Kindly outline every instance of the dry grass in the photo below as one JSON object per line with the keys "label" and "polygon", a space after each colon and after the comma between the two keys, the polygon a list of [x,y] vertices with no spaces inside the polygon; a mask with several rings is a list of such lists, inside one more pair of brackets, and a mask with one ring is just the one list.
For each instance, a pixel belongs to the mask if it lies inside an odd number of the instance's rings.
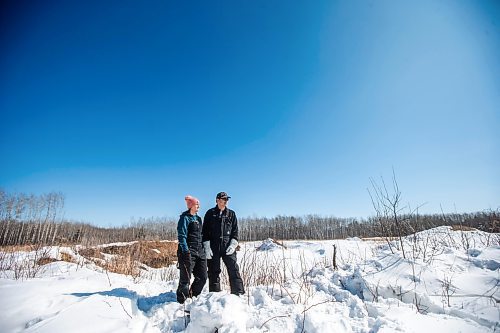
{"label": "dry grass", "polygon": [[391,241],[399,239],[396,237],[362,237],[364,238],[360,238],[364,241],[382,242],[387,242],[387,240]]}
{"label": "dry grass", "polygon": [[61,256],[61,260],[64,261],[72,263],[75,263],[75,259],[70,254],[65,252],[61,252],[60,254]]}
{"label": "dry grass", "polygon": [[78,250],[78,254],[86,258],[87,259],[92,260],[93,258],[104,259],[104,257],[100,250],[101,249],[99,249],[95,247],[88,247],[90,248],[86,248]]}
{"label": "dry grass", "polygon": [[462,225],[453,225],[451,226],[453,231],[472,231],[477,230],[477,229],[470,227]]}
{"label": "dry grass", "polygon": [[57,259],[49,257],[43,257],[39,259],[38,259],[36,263],[40,266],[52,263],[58,261]]}
{"label": "dry grass", "polygon": [[65,252],[61,252],[60,255],[61,259],[60,260],[56,258],[50,257],[50,253],[46,253],[42,254],[42,257],[36,260],[36,264],[40,266],[41,266],[55,262],[59,261],[63,261],[67,262],[74,263],[76,262],[74,258],[71,254]]}
{"label": "dry grass", "polygon": [[[79,250],[78,253],[99,266],[111,272],[135,276],[140,275],[140,269],[146,266],[153,268],[160,268],[169,266],[177,260],[177,243],[169,241],[140,241],[134,243],[123,245],[115,245],[100,247],[91,247]],[[105,260],[105,255],[112,255],[113,258]]]}
{"label": "dry grass", "polygon": [[4,246],[0,246],[0,250],[4,252],[10,253],[17,252],[28,252],[32,251],[41,247],[40,245],[8,245]]}
{"label": "dry grass", "polygon": [[[40,267],[60,260],[72,263],[83,264],[86,262],[91,262],[108,271],[123,274],[130,275],[136,278],[141,277],[141,270],[148,271],[148,267],[153,268],[163,268],[169,266],[177,261],[177,242],[167,241],[138,241],[131,244],[88,247],[77,250],[79,257],[76,257],[70,253],[66,252],[60,252],[56,257],[50,253],[51,247],[36,246],[32,245],[14,246],[4,246],[0,248],[0,265],[0,270],[11,270],[14,266],[15,256],[6,256],[20,252],[35,252],[34,262],[36,267]],[[32,276],[31,271],[19,277],[26,275]]]}
{"label": "dry grass", "polygon": [[167,266],[177,260],[177,242],[155,241],[140,241],[132,244],[121,246],[116,246],[116,245],[100,248],[100,252],[108,254],[131,258],[153,268],[159,268]]}
{"label": "dry grass", "polygon": [[102,263],[96,263],[105,269],[110,272],[138,277],[140,276],[139,266],[131,257],[123,256],[117,256],[110,260]]}

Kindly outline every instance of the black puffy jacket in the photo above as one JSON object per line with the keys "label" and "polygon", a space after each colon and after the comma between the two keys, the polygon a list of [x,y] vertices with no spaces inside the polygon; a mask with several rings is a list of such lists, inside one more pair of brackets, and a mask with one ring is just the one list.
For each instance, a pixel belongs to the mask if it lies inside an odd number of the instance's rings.
{"label": "black puffy jacket", "polygon": [[227,207],[221,212],[217,205],[216,207],[209,209],[204,216],[202,232],[203,234],[203,241],[211,241],[211,248],[214,254],[224,255],[231,239],[238,240],[238,221],[235,212]]}

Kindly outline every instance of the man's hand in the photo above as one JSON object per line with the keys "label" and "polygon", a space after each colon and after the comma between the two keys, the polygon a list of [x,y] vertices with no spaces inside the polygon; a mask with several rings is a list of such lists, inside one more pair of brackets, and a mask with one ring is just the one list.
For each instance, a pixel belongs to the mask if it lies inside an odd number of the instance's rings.
{"label": "man's hand", "polygon": [[235,252],[236,248],[238,245],[238,241],[234,239],[231,239],[231,241],[226,251],[226,255],[231,255]]}
{"label": "man's hand", "polygon": [[213,255],[213,253],[210,246],[210,241],[206,241],[204,242],[203,243],[204,249],[206,254],[206,258],[208,259],[212,259]]}

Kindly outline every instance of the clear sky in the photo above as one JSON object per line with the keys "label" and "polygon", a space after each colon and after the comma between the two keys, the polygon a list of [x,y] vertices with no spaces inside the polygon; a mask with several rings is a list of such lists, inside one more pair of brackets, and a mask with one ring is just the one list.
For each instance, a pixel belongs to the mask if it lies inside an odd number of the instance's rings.
{"label": "clear sky", "polygon": [[344,217],[366,217],[374,213],[367,190],[371,178],[390,180],[393,167],[405,202],[415,206],[422,204],[421,212],[466,212],[500,208],[500,1],[352,1],[265,1],[76,1],[1,2],[0,93],[0,187],[7,191],[39,194],[57,190],[65,194],[65,217],[104,226],[128,224],[131,217],[176,216],[185,209],[184,196],[188,194],[201,198],[202,212],[214,205],[215,193],[226,190],[232,197],[229,205],[240,216],[260,216],[316,214]]}

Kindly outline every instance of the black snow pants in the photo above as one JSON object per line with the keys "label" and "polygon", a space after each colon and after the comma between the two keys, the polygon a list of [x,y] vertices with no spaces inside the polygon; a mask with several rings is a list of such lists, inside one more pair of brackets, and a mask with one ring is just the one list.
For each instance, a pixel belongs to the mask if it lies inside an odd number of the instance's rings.
{"label": "black snow pants", "polygon": [[209,292],[217,292],[221,291],[220,281],[221,265],[221,258],[224,263],[228,272],[230,285],[231,293],[237,295],[241,295],[245,293],[243,282],[240,274],[239,269],[237,262],[236,251],[232,255],[219,255],[218,253],[214,253],[212,259],[207,260],[208,266]]}
{"label": "black snow pants", "polygon": [[[180,274],[179,284],[177,290],[177,301],[182,304],[186,299],[200,294],[207,280],[207,261],[205,257],[201,257],[198,255],[192,255],[189,253],[178,252],[178,259]],[[190,288],[191,276],[192,275],[194,276],[194,280]]]}

